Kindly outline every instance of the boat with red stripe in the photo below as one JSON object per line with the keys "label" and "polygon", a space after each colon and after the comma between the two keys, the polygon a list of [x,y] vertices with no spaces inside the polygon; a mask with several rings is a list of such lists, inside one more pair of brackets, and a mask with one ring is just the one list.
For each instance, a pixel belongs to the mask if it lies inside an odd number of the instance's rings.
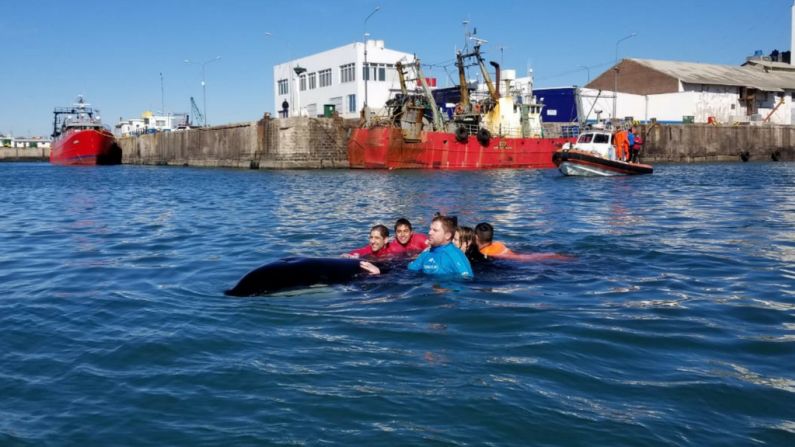
{"label": "boat with red stripe", "polygon": [[553,154],[552,161],[562,174],[569,176],[608,176],[653,174],[653,166],[645,164],[625,161],[616,157],[616,149],[613,145],[615,134],[605,130],[590,130],[580,134],[575,145],[566,144]]}

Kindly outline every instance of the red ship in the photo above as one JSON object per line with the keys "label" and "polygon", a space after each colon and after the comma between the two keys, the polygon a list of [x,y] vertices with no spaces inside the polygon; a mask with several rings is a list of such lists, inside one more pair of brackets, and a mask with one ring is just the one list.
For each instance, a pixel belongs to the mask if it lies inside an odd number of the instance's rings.
{"label": "red ship", "polygon": [[54,164],[65,165],[112,165],[121,163],[122,152],[112,133],[103,126],[97,110],[93,109],[85,103],[82,97],[78,97],[78,102],[71,107],[59,107],[54,110],[54,118],[53,141],[51,145],[50,162]]}
{"label": "red ship", "polygon": [[[490,62],[496,68],[496,83],[492,82],[480,52],[479,41],[471,53],[458,52],[456,63],[459,75],[458,100],[451,114],[442,114],[427,84],[418,59],[406,65],[396,63],[402,92],[386,103],[387,116],[370,118],[369,110],[365,110],[366,119],[363,126],[353,131],[348,146],[349,165],[353,168],[374,168],[479,169],[506,168],[555,168],[551,157],[565,142],[574,142],[573,138],[551,138],[542,136],[541,105],[535,102],[528,85],[517,86],[514,69],[501,71],[498,63]],[[487,88],[487,93],[470,92],[465,71],[469,58],[479,67]],[[408,67],[412,67],[419,88],[410,92],[407,86]],[[501,85],[506,94],[500,93]]]}

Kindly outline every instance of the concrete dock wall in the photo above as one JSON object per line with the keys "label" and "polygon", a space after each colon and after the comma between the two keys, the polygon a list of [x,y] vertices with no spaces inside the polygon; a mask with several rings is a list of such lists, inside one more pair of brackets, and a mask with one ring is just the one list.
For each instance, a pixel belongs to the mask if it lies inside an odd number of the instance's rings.
{"label": "concrete dock wall", "polygon": [[[167,132],[119,139],[123,154],[122,163],[129,164],[195,166],[265,169],[300,169],[347,168],[347,142],[356,120],[346,121],[336,118],[302,118],[272,119],[266,115],[261,121],[174,132]],[[781,161],[795,161],[795,126],[718,126],[705,124],[679,125],[655,125],[637,125],[637,132],[646,140],[640,158],[644,163],[739,161],[741,153],[746,153],[749,161],[768,161],[775,158]],[[0,161],[46,161],[49,156],[49,148],[0,148]]]}
{"label": "concrete dock wall", "polygon": [[29,161],[45,161],[49,160],[50,148],[4,148],[0,148],[0,161],[5,161],[9,162],[18,161],[22,162]]}
{"label": "concrete dock wall", "polygon": [[706,124],[694,124],[690,125],[665,125],[639,126],[635,129],[645,139],[641,155],[643,163],[670,162],[695,162],[740,161],[740,153],[747,153],[749,161],[770,161],[774,159],[781,161],[795,161],[795,126],[718,126]]}
{"label": "concrete dock wall", "polygon": [[348,168],[347,153],[347,141],[349,129],[342,120],[333,118],[304,118],[272,119],[266,117],[259,121],[200,129],[143,135],[138,137],[119,138],[123,153],[122,163],[126,164],[171,165],[268,169],[299,168]]}

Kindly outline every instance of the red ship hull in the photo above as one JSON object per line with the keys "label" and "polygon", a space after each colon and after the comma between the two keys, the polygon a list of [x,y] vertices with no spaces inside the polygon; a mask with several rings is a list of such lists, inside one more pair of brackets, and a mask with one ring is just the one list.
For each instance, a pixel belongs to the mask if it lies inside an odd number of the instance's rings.
{"label": "red ship hull", "polygon": [[85,129],[81,130],[69,130],[51,143],[50,163],[62,165],[112,165],[121,163],[121,149],[112,133],[105,130]]}
{"label": "red ship hull", "polygon": [[422,132],[420,141],[406,142],[403,138],[401,129],[392,127],[354,129],[348,145],[349,164],[351,168],[380,169],[484,169],[507,168],[554,168],[552,156],[565,142],[573,142],[573,138],[524,138],[492,137],[486,145],[482,145],[475,136],[469,136],[466,142],[458,142],[454,134],[445,132]]}

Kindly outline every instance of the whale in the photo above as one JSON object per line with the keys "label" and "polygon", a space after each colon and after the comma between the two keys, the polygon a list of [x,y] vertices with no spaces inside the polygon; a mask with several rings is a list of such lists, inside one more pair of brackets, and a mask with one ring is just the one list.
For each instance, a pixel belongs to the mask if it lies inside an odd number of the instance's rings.
{"label": "whale", "polygon": [[226,296],[245,297],[270,294],[286,290],[307,287],[322,284],[326,285],[346,283],[363,273],[359,259],[335,258],[287,257],[261,266],[245,274],[233,288],[229,289],[224,292]]}

